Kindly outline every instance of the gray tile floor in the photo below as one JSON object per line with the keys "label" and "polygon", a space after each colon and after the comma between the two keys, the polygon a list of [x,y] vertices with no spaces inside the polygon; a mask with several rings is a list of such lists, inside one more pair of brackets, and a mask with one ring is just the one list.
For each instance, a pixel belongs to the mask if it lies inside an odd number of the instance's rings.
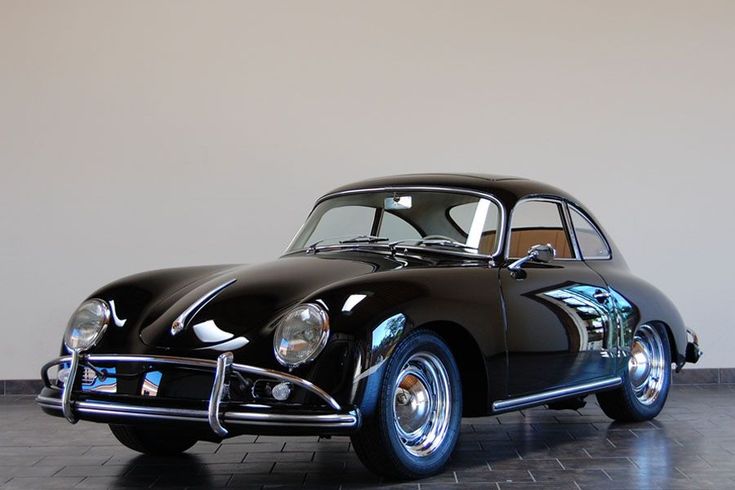
{"label": "gray tile floor", "polygon": [[154,458],[141,456],[117,444],[104,425],[81,422],[75,426],[43,414],[28,396],[0,396],[0,488],[99,488],[142,487],[165,488],[269,488],[273,487],[312,488],[396,487],[421,489],[456,487],[515,489],[535,488],[574,489],[642,489],[735,488],[735,385],[675,386],[663,412],[653,423],[615,424],[604,416],[591,396],[588,406],[578,411],[556,411],[536,409],[501,416],[465,420],[456,455],[444,473],[431,479],[405,484],[385,483],[365,470],[351,450],[348,437],[323,440],[313,437],[282,438],[245,436],[228,440],[221,444],[200,443],[180,458]]}

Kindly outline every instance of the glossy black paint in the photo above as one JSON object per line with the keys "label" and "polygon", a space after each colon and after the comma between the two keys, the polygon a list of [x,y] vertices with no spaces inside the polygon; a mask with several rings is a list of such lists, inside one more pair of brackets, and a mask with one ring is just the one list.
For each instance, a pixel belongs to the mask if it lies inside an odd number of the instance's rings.
{"label": "glossy black paint", "polygon": [[[360,245],[351,249],[294,252],[272,262],[252,266],[228,265],[160,270],[127,277],[99,289],[89,296],[115,303],[115,316],[125,321],[123,326],[111,325],[93,353],[156,354],[214,359],[224,351],[233,350],[236,362],[287,372],[274,358],[271,339],[277,321],[284,312],[297,303],[319,301],[330,313],[331,335],[325,351],[312,363],[291,372],[320,386],[344,406],[356,406],[369,416],[380,381],[382,363],[406,334],[416,328],[433,329],[446,339],[459,363],[466,396],[465,416],[490,414],[494,401],[615,376],[625,369],[632,330],[643,322],[660,322],[668,326],[673,348],[672,358],[681,366],[686,352],[686,329],[676,308],[660,291],[632,274],[609,236],[605,235],[613,251],[610,260],[557,260],[547,264],[527,264],[522,278],[509,272],[504,242],[491,260],[455,257],[434,252],[393,254],[383,245]],[[574,204],[600,226],[584,206],[566,193],[547,185],[518,178],[475,175],[421,175],[380,178],[345,186],[325,196],[369,189],[393,189],[407,186],[462,189],[491,194],[501,201],[507,217],[520,199],[547,197]],[[236,280],[194,314],[189,325],[213,322],[232,337],[224,341],[203,340],[193,327],[171,336],[171,324],[190,305],[217,286]],[[126,392],[133,396],[141,389],[131,382]],[[610,297],[600,302],[594,295],[605,290]],[[506,218],[503,240],[507,240],[510,223]],[[570,297],[581,303],[569,305]]]}
{"label": "glossy black paint", "polygon": [[523,280],[516,279],[507,269],[501,269],[500,274],[506,306],[509,373],[508,395],[512,397],[541,392],[569,385],[575,385],[616,375],[616,359],[610,352],[614,339],[613,309],[608,300],[601,303],[594,298],[595,292],[607,290],[607,286],[601,277],[582,261],[570,260],[557,260],[549,264],[530,264],[525,268],[526,276]]}

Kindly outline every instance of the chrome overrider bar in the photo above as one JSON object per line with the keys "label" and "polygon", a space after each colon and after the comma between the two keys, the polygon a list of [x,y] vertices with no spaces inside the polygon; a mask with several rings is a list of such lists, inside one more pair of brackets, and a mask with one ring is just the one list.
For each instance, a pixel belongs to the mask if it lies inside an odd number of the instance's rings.
{"label": "chrome overrider bar", "polygon": [[208,421],[211,428],[218,436],[225,436],[229,433],[222,424],[219,418],[220,408],[225,381],[229,376],[229,372],[233,363],[233,355],[230,351],[219,356],[217,360],[217,364],[214,381],[208,407]]}
{"label": "chrome overrider bar", "polygon": [[[65,384],[62,396],[62,411],[64,416],[70,423],[75,424],[78,420],[71,408],[71,399],[72,389],[66,389],[67,386],[74,386],[79,369],[80,353],[75,350],[72,354],[70,361],[69,375]],[[46,383],[47,387],[50,384]]]}
{"label": "chrome overrider bar", "polygon": [[[359,427],[359,414],[357,410],[344,410],[336,400],[323,390],[307,380],[282,372],[235,363],[231,352],[222,353],[216,361],[212,360],[166,356],[108,355],[91,354],[87,355],[74,352],[69,356],[59,357],[43,366],[41,376],[46,387],[55,390],[60,389],[49,380],[48,371],[55,366],[69,363],[69,375],[61,390],[61,397],[47,396],[43,393],[36,398],[37,404],[46,409],[59,410],[69,422],[76,423],[81,415],[121,419],[159,419],[164,420],[206,422],[216,435],[224,437],[230,434],[224,424],[237,424],[263,426],[290,426],[319,429],[350,429]],[[74,400],[72,396],[73,388],[82,366],[97,363],[127,363],[125,362],[158,365],[170,365],[189,368],[214,369],[214,381],[206,410],[153,406],[145,406],[98,400]],[[262,408],[269,408],[260,404],[240,404],[233,410],[223,412],[221,408],[229,376],[234,371],[290,383],[315,395],[329,407],[328,412],[311,414],[263,412]]]}

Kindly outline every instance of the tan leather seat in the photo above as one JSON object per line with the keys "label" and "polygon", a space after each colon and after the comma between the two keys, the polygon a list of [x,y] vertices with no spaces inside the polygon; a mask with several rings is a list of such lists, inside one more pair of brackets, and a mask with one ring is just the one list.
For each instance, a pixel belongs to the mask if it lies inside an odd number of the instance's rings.
{"label": "tan leather seat", "polygon": [[[551,244],[556,250],[558,258],[572,258],[571,249],[566,233],[561,229],[518,229],[512,231],[509,257],[518,258],[525,256],[530,248],[534,245],[541,244]],[[489,254],[494,252],[496,235],[496,231],[490,231],[483,234],[480,243],[479,253]]]}
{"label": "tan leather seat", "polygon": [[547,228],[532,228],[530,229],[517,229],[511,231],[511,239],[510,244],[509,257],[517,258],[525,256],[530,248],[535,245],[542,244],[549,244],[556,249],[556,258],[572,258],[571,248],[566,234],[563,229]]}

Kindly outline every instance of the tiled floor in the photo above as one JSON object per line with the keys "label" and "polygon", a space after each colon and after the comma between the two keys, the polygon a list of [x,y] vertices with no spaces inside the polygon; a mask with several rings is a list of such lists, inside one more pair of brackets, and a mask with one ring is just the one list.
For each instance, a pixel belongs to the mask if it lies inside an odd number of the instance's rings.
{"label": "tiled floor", "polygon": [[466,419],[456,456],[443,474],[425,481],[400,484],[382,482],[363,468],[352,451],[347,437],[321,441],[314,437],[283,438],[246,436],[228,440],[222,444],[200,443],[182,457],[169,459],[140,456],[116,443],[106,426],[83,422],[74,426],[41,413],[31,397],[11,396],[0,397],[0,489],[11,488],[228,487],[239,488],[302,487],[313,488],[394,487],[407,488],[477,488],[632,489],[651,488],[670,489],[735,488],[735,385],[675,386],[663,412],[654,422],[625,425],[611,423],[594,403],[594,397],[588,398],[588,406],[578,411],[555,411],[540,409],[480,419]]}

